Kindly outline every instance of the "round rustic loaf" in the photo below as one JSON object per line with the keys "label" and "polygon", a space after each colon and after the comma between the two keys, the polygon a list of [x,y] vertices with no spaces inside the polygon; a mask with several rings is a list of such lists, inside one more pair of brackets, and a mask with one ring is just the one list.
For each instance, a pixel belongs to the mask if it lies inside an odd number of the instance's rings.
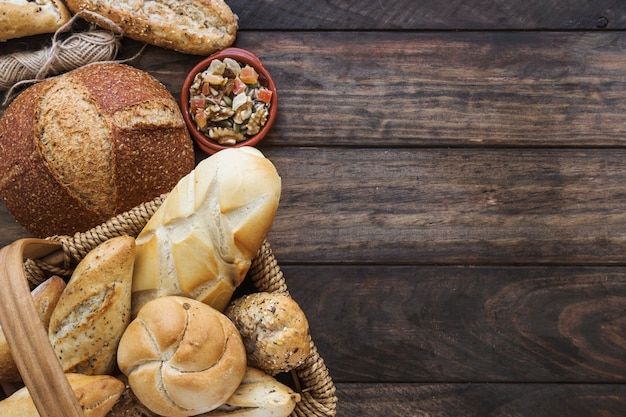
{"label": "round rustic loaf", "polygon": [[192,170],[195,162],[192,142],[176,101],[168,90],[156,79],[144,71],[120,63],[97,63],[77,69],[27,88],[9,106],[0,120],[0,195],[8,209],[22,226],[36,236],[42,237],[60,234],[71,234],[91,228],[120,213],[171,190],[180,178]]}
{"label": "round rustic loaf", "polygon": [[220,312],[202,302],[189,298],[177,296],[164,296],[151,301],[144,305],[124,333],[118,347],[117,358],[119,368],[128,378],[129,386],[142,404],[156,414],[171,417],[186,417],[208,412],[222,405],[237,390],[246,372],[246,353],[241,337],[232,322]]}

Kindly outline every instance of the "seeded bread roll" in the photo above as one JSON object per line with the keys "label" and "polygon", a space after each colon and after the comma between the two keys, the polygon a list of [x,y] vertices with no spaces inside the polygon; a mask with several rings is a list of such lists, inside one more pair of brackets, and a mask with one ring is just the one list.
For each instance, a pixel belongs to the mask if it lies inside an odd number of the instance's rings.
{"label": "seeded bread roll", "polygon": [[[179,1],[163,0],[148,1],[116,0],[66,0],[67,5],[74,14],[84,10],[91,11],[112,21],[122,28],[125,36],[139,41],[189,54],[207,55],[227,47],[234,43],[238,26],[237,17],[224,0],[183,0]],[[107,28],[107,22],[88,14],[85,19]]]}
{"label": "seeded bread roll", "polygon": [[114,63],[98,63],[79,68],[60,76],[29,87],[14,100],[0,119],[0,194],[15,219],[35,236],[44,237],[60,234],[70,235],[90,229],[121,213],[171,190],[179,179],[191,171],[195,163],[193,145],[176,100],[160,82],[146,72],[126,65]]}
{"label": "seeded bread roll", "polygon": [[289,295],[282,293],[259,292],[244,296],[231,302],[225,312],[237,328],[242,336],[246,349],[249,366],[256,367],[272,375],[289,371],[302,364],[309,354],[311,341],[308,322],[304,313],[296,302]]}
{"label": "seeded bread roll", "polygon": [[0,41],[34,35],[54,32],[70,20],[71,16],[70,13],[63,2],[59,0],[0,0]]}
{"label": "seeded bread roll", "polygon": [[[43,325],[47,328],[53,311],[62,293],[66,287],[65,281],[57,275],[48,279],[35,288],[31,293],[36,308]],[[8,343],[3,332],[0,330],[0,381],[15,382],[22,380],[20,374],[9,348]]]}
{"label": "seeded bread roll", "polygon": [[[81,374],[66,374],[70,384],[86,417],[105,417],[119,398],[124,388],[124,384],[119,380],[111,376],[104,375],[100,376],[89,376]],[[0,401],[0,415],[3,417],[40,417],[38,412],[27,388],[25,387],[20,389],[4,400]]]}
{"label": "seeded bread roll", "polygon": [[203,303],[186,297],[167,296],[151,301],[143,307],[124,333],[118,349],[118,367],[127,376],[130,387],[141,403],[156,414],[171,417],[184,417],[196,415],[213,410],[225,402],[235,391],[243,379],[246,369],[246,354],[241,338],[234,325],[222,313]]}

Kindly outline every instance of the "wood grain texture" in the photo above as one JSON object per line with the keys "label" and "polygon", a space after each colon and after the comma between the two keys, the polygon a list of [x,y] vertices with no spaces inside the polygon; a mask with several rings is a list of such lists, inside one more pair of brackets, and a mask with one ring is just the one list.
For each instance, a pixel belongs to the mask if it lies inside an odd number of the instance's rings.
{"label": "wood grain texture", "polygon": [[427,0],[418,1],[408,0],[377,1],[363,0],[352,1],[338,0],[316,1],[294,0],[266,0],[253,2],[246,0],[231,0],[227,3],[240,18],[240,28],[283,30],[299,29],[312,30],[477,30],[578,29],[592,30],[605,29],[622,29],[626,23],[626,5],[618,0],[581,1],[577,0],[512,0],[508,1],[452,0],[447,1]]}
{"label": "wood grain texture", "polygon": [[[626,40],[622,33],[516,32],[433,33],[429,32],[376,33],[372,32],[245,32],[239,36],[236,45],[257,53],[273,76],[279,91],[279,117],[265,143],[280,146],[342,146],[393,147],[424,146],[451,147],[464,146],[531,147],[622,147],[626,140]],[[138,65],[150,71],[178,97],[185,74],[199,59],[151,48],[138,60]]]}
{"label": "wood grain texture", "polygon": [[[275,164],[284,181],[281,204],[269,238],[291,292],[309,317],[313,338],[336,383],[339,397],[338,416],[503,417],[622,417],[626,408],[626,107],[626,1],[612,0],[343,1],[228,1],[240,18],[240,28],[235,45],[256,52],[273,75],[279,90],[279,119],[260,147]],[[132,64],[153,74],[178,98],[186,72],[202,58],[149,46]],[[0,245],[27,235],[0,203]],[[132,56],[141,45],[124,39],[123,57]],[[22,49],[23,41],[0,44],[0,52]]]}
{"label": "wood grain texture", "polygon": [[337,382],[520,382],[626,382],[626,269],[613,267],[485,267],[469,266],[447,267],[338,265],[306,267],[296,265],[283,267],[289,290],[309,317],[319,318],[311,322],[311,333]]}
{"label": "wood grain texture", "polygon": [[276,148],[263,148],[283,178],[282,200],[269,238],[282,262],[290,263],[443,264],[538,264],[624,264],[626,249],[626,216],[623,209],[626,202],[626,154],[623,150],[519,149],[412,149]]}
{"label": "wood grain texture", "polygon": [[338,416],[347,417],[375,416],[400,417],[410,416],[419,417],[542,417],[567,416],[622,417],[626,404],[626,391],[623,385],[597,384],[590,385],[586,384],[569,385],[553,384],[491,384],[473,383],[471,384],[338,384],[339,397]]}

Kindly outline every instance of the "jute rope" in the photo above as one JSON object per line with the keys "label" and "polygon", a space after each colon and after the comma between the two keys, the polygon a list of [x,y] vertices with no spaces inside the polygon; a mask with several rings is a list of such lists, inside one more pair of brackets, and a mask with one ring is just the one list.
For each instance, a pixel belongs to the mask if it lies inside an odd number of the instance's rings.
{"label": "jute rope", "polygon": [[[36,51],[22,51],[0,57],[0,91],[7,91],[3,104],[8,104],[15,96],[15,90],[23,85],[39,82],[51,76],[57,75],[70,70],[98,62],[114,61],[120,48],[123,31],[121,27],[103,16],[97,15],[99,20],[110,30],[91,29],[87,31],[73,33],[62,39],[63,34],[71,28],[75,20],[87,14],[94,14],[89,11],[81,11],[76,14],[64,25],[54,33],[51,45]],[[115,62],[126,62],[135,58],[142,52],[140,51],[133,57]]]}

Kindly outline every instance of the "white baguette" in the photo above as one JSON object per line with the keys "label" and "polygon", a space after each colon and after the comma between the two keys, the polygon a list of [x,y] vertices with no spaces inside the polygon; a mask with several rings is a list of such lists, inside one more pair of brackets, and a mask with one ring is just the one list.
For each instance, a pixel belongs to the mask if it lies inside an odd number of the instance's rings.
{"label": "white baguette", "polygon": [[248,147],[223,150],[200,162],[195,170],[179,181],[137,238],[137,250],[133,281],[133,295],[132,306],[134,315],[149,300],[166,295],[181,295],[196,299],[210,305],[220,311],[224,310],[234,291],[241,283],[269,230],[279,203],[281,188],[281,180],[273,164],[257,149]]}
{"label": "white baguette", "polygon": [[54,32],[70,20],[71,16],[69,11],[61,0],[2,0],[0,3],[0,41],[34,35]]}

